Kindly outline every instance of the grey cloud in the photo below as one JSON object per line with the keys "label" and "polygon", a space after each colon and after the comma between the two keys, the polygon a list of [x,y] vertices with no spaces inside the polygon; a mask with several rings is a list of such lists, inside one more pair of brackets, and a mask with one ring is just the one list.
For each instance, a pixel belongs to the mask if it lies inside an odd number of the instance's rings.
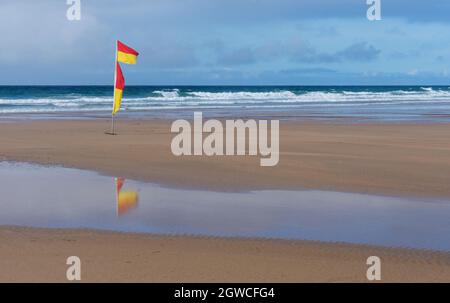
{"label": "grey cloud", "polygon": [[[146,0],[127,0],[127,6],[123,7],[123,0],[98,0],[90,6],[95,7],[101,7],[106,15],[111,15],[111,10],[116,15],[121,12],[130,12],[138,16],[146,15],[150,20],[166,21],[170,23],[171,19],[166,16],[171,16],[181,22],[204,24],[213,20],[215,23],[244,24],[282,20],[299,20],[319,18],[366,18],[367,5],[365,0],[240,0],[215,1],[207,0],[152,0],[150,6]],[[417,0],[388,0],[382,2],[382,19],[403,18],[410,21],[429,22],[450,22],[448,15],[450,8],[450,0],[435,0],[431,1]],[[115,7],[121,7],[121,10],[114,10]]]}
{"label": "grey cloud", "polygon": [[311,47],[307,47],[303,49],[296,50],[291,59],[297,62],[308,63],[336,63],[344,61],[361,62],[365,62],[372,61],[378,58],[381,51],[366,42],[360,42],[351,45],[342,50],[332,53],[320,52],[315,49]]}
{"label": "grey cloud", "polygon": [[149,66],[159,68],[184,68],[197,66],[201,63],[196,53],[195,49],[191,46],[179,45],[175,43],[169,43],[161,43],[157,46],[150,46],[146,45],[141,48],[140,52],[147,54],[140,59],[140,64],[145,66]]}
{"label": "grey cloud", "polygon": [[290,57],[292,61],[306,63],[314,64],[315,63],[335,63],[341,60],[340,59],[340,58],[336,55],[323,52],[320,52],[315,49],[311,47],[305,47],[307,48],[302,48],[295,50],[294,48],[291,52]]}
{"label": "grey cloud", "polygon": [[344,60],[346,60],[362,62],[375,60],[379,55],[382,52],[366,42],[360,42],[352,45],[341,51],[337,52],[335,56]]}
{"label": "grey cloud", "polygon": [[226,52],[220,55],[217,61],[218,64],[225,65],[241,65],[252,64],[257,62],[256,55],[257,57],[257,52],[254,50],[250,48],[238,48],[240,49],[233,50],[229,52]]}
{"label": "grey cloud", "polygon": [[59,2],[49,1],[45,2],[23,1],[12,2],[3,0],[0,4],[0,34],[2,41],[0,48],[0,62],[7,64],[30,62],[36,63],[41,62],[47,64],[57,64],[62,61],[75,61],[79,58],[90,56],[94,57],[103,51],[101,44],[96,43],[105,36],[105,28],[100,25],[97,19],[85,12],[83,22],[68,22],[65,15],[67,7],[64,1]]}
{"label": "grey cloud", "polygon": [[[310,64],[323,63],[330,64],[344,61],[359,62],[367,62],[376,60],[381,52],[381,50],[377,49],[372,45],[366,42],[361,42],[353,44],[340,51],[334,52],[321,52],[306,43],[302,43],[297,41],[281,43],[271,43],[256,47],[239,48],[239,49],[228,51],[221,49],[218,54],[217,64],[227,66],[252,64],[264,61],[269,61],[282,60],[286,59],[291,61]],[[277,45],[277,48],[272,48],[271,45]]]}
{"label": "grey cloud", "polygon": [[333,74],[337,73],[337,71],[333,69],[316,67],[317,68],[297,68],[280,70],[279,73],[289,75],[316,75]]}

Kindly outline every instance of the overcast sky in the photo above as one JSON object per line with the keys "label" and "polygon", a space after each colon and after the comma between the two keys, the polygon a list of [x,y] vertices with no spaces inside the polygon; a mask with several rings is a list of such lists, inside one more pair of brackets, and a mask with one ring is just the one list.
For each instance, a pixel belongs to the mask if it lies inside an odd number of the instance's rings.
{"label": "overcast sky", "polygon": [[138,64],[123,67],[128,84],[173,85],[235,84],[239,85],[290,84],[294,85],[401,84],[435,84],[450,85],[450,0],[382,0],[382,21],[369,22],[366,17],[366,0],[105,0],[81,0],[81,20],[69,22],[66,17],[67,0],[0,0],[0,84],[60,84],[77,85],[112,84],[114,63],[115,40],[119,39],[140,52]]}

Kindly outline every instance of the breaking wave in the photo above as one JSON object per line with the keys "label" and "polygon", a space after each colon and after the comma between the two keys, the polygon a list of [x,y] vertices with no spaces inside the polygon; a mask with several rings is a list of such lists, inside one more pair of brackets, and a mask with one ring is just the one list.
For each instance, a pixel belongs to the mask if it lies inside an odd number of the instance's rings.
{"label": "breaking wave", "polygon": [[[153,89],[149,87],[132,87],[126,90],[122,105],[125,110],[140,110],[188,108],[231,108],[319,108],[342,107],[399,107],[405,106],[414,107],[450,107],[450,89],[446,87],[409,87],[393,89],[387,87],[374,89],[369,87],[356,89],[348,88],[342,88],[318,87],[306,89],[297,87],[291,89],[260,87],[254,87],[238,90],[235,86],[231,89],[202,87],[198,88],[173,88]],[[0,113],[56,112],[85,111],[110,111],[112,104],[112,95],[108,87],[96,88],[94,92],[90,91],[91,87],[78,88],[77,93],[71,92],[69,87],[47,95],[42,88],[38,95],[24,87],[21,93],[5,91],[5,88],[0,89]]]}

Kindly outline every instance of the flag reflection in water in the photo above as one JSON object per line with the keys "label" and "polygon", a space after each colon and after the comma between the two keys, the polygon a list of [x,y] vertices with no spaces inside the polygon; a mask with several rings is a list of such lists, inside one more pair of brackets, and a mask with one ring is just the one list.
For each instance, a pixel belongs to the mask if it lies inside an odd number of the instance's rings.
{"label": "flag reflection in water", "polygon": [[136,208],[138,204],[138,192],[136,191],[123,191],[122,188],[125,182],[125,178],[115,178],[116,186],[117,208],[117,215],[119,216],[123,215]]}

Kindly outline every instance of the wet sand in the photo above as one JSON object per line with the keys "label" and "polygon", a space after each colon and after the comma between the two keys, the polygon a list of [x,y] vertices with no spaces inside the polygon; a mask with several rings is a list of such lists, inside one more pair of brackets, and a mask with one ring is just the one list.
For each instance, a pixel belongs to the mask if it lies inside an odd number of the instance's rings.
{"label": "wet sand", "polygon": [[21,282],[25,281],[52,282],[66,282],[67,257],[75,255],[81,258],[81,277],[84,282],[276,282],[367,282],[366,275],[367,268],[366,261],[369,256],[375,255],[381,258],[382,266],[381,277],[383,282],[450,282],[450,254],[332,243],[297,241],[185,237],[128,234],[85,230],[55,230],[2,227],[0,231],[0,282]]}
{"label": "wet sand", "polygon": [[317,189],[378,194],[414,196],[450,197],[450,124],[352,124],[280,122],[280,161],[276,167],[260,167],[260,156],[187,156],[177,157],[172,154],[170,147],[171,140],[175,135],[170,133],[170,121],[118,120],[117,125],[118,136],[105,136],[104,131],[109,129],[109,119],[93,121],[38,121],[22,123],[2,123],[0,129],[0,159],[30,162],[100,171],[106,174],[168,185],[227,191],[254,189]]}
{"label": "wet sand", "polygon": [[[450,124],[353,124],[280,122],[280,164],[275,167],[259,167],[259,157],[174,157],[170,150],[171,134],[169,121],[157,120],[153,121],[125,120],[118,121],[118,137],[103,134],[109,127],[109,120],[89,121],[37,121],[22,123],[2,123],[0,129],[0,159],[22,161],[95,170],[113,176],[120,176],[172,186],[191,187],[229,191],[255,189],[317,189],[392,195],[435,197],[450,197]],[[373,255],[381,256],[383,262],[382,281],[450,281],[449,254],[342,244],[298,241],[293,242],[268,240],[202,238],[141,235],[87,231],[29,229],[2,227],[0,231],[0,281],[65,281],[65,258],[70,255],[79,255],[85,264],[84,281],[271,281],[297,282],[304,281],[365,281],[366,257]]]}

